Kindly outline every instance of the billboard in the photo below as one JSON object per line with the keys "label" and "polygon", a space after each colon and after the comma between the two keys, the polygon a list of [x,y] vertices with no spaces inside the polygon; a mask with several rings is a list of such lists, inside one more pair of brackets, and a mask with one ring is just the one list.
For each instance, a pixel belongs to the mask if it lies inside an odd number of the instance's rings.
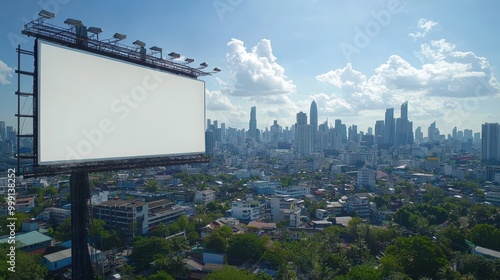
{"label": "billboard", "polygon": [[164,156],[200,154],[205,152],[205,86],[203,81],[169,73],[100,55],[39,40],[37,46],[37,84],[38,88],[37,121],[37,165],[73,163],[83,163]]}

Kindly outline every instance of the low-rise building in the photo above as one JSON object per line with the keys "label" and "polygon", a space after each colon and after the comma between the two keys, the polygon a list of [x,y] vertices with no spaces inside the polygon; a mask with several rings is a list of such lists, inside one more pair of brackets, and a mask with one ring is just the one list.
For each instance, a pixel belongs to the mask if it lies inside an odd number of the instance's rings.
{"label": "low-rise building", "polygon": [[16,206],[16,212],[21,213],[25,213],[31,211],[32,208],[35,207],[35,201],[34,197],[28,197],[24,198],[17,198],[15,208]]}
{"label": "low-rise building", "polygon": [[263,218],[265,214],[266,209],[265,204],[257,201],[243,201],[239,200],[237,201],[233,201],[231,205],[232,205],[231,214],[232,212],[232,217],[238,219],[242,221],[255,221]]}
{"label": "low-rise building", "polygon": [[[288,220],[290,217],[290,213],[294,219],[297,214],[300,216],[301,209],[303,206],[304,201],[300,199],[293,198],[288,195],[282,195],[276,194],[271,197],[271,201],[270,205],[271,209],[271,217],[273,222],[276,222]],[[299,216],[298,218],[300,220]]]}
{"label": "low-rise building", "polygon": [[347,199],[346,204],[347,212],[351,214],[355,212],[357,215],[363,219],[368,219],[370,216],[370,204],[368,196],[365,194],[353,194],[355,195],[350,195]]}
{"label": "low-rise building", "polygon": [[270,195],[274,194],[276,189],[281,187],[282,186],[281,182],[275,181],[255,181],[249,183],[249,187],[253,188],[255,193],[259,195],[261,194],[266,195]]}
{"label": "low-rise building", "polygon": [[277,195],[287,195],[294,198],[298,198],[310,194],[310,187],[304,186],[290,186],[288,187],[284,187],[276,188],[274,193]]}
{"label": "low-rise building", "polygon": [[485,192],[485,200],[486,202],[496,206],[500,206],[500,192]]}
{"label": "low-rise building", "polygon": [[215,191],[213,190],[205,190],[201,191],[196,191],[195,194],[195,199],[194,197],[195,202],[200,202],[206,204],[210,202],[215,200]]}
{"label": "low-rise building", "polygon": [[175,207],[173,203],[167,200],[164,199],[155,201],[148,203],[147,224],[148,229],[152,227],[156,226],[162,223],[166,225],[174,222],[178,220],[182,215],[186,213],[185,209],[180,207]]}
{"label": "low-rise building", "polygon": [[43,210],[37,217],[39,219],[46,222],[50,222],[58,224],[71,217],[71,211],[70,209],[66,209],[54,207],[48,207]]}
{"label": "low-rise building", "polygon": [[365,188],[371,190],[369,191],[374,191],[375,189],[376,184],[375,175],[375,171],[371,169],[365,168],[363,168],[358,170],[357,175],[356,189],[359,190]]}
{"label": "low-rise building", "polygon": [[[51,245],[52,245],[52,238],[37,231],[31,231],[24,233],[17,233],[15,237],[15,242],[16,248],[21,250],[25,252],[30,252],[44,249]],[[0,243],[8,243],[9,239],[9,236],[5,236],[7,237],[0,238]]]}
{"label": "low-rise building", "polygon": [[132,225],[135,225],[137,232],[144,235],[148,230],[148,204],[144,202],[131,200],[110,200],[98,205],[94,205],[92,209],[93,217],[104,221],[107,229],[115,229],[122,233],[125,236],[131,236],[135,233],[132,232]]}
{"label": "low-rise building", "polygon": [[[46,255],[42,257],[42,264],[50,271],[55,271],[66,267],[71,265],[72,259],[71,248],[63,250]],[[102,261],[102,256],[101,251],[93,248],[89,245],[89,250],[90,258],[92,262],[98,261]]]}

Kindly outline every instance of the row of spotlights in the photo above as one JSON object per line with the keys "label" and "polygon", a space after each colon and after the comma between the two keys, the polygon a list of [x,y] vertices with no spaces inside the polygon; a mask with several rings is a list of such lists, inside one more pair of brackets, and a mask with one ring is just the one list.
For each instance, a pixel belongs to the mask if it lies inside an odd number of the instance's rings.
{"label": "row of spotlights", "polygon": [[[64,21],[65,25],[66,24],[77,27],[83,26],[82,20],[71,19],[73,18],[69,18]],[[45,10],[41,10],[38,15],[44,19],[51,19],[55,17],[55,13]],[[103,32],[103,29],[98,27],[88,27],[87,30],[89,32],[97,35]],[[121,41],[126,39],[128,35],[117,33],[113,34],[113,38]],[[178,59],[182,56],[180,54],[173,52],[167,54],[173,59]],[[144,48],[146,44],[139,40],[137,40],[132,43],[139,47]],[[162,53],[162,48],[154,46],[149,49],[153,51]],[[208,67],[208,63],[204,62],[203,61],[198,69],[203,69]],[[194,59],[190,58],[187,58],[183,61],[187,64],[194,62]],[[222,70],[216,66],[213,70],[215,72],[219,72]]]}

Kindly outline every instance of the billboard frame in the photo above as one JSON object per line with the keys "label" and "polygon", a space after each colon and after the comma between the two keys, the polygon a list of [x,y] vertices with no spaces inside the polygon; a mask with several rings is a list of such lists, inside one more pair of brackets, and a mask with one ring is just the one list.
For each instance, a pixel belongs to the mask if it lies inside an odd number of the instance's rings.
{"label": "billboard frame", "polygon": [[[39,114],[38,101],[39,97],[38,64],[39,57],[38,50],[38,39],[64,47],[70,48],[135,65],[147,67],[149,69],[190,78],[198,79],[199,76],[206,76],[212,73],[205,72],[197,68],[163,59],[150,54],[139,53],[137,49],[112,42],[101,41],[85,36],[73,28],[67,29],[62,28],[38,21],[33,21],[25,25],[22,31],[24,35],[35,37],[34,48],[33,52],[22,50],[18,46],[18,70],[21,66],[20,59],[21,54],[34,55],[34,72],[17,70],[18,74],[18,112],[17,116],[18,122],[17,169],[19,174],[25,177],[33,177],[57,175],[87,172],[94,172],[131,169],[194,163],[209,163],[209,156],[204,153],[152,156],[100,160],[80,162],[74,162],[47,164],[39,165],[39,136],[40,130],[38,122]],[[20,84],[20,74],[33,75],[33,94],[23,94],[32,96],[33,104],[33,115],[23,115],[20,108],[21,99]],[[33,143],[32,155],[20,155],[20,137],[33,137]],[[20,118],[29,117],[33,119],[33,133],[28,135],[20,135]],[[32,159],[32,164],[22,164],[21,159]]]}

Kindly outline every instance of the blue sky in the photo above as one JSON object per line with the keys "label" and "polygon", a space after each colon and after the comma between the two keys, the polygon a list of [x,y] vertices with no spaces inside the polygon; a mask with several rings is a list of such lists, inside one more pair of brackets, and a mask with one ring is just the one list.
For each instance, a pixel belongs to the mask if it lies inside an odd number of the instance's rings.
{"label": "blue sky", "polygon": [[17,65],[15,47],[19,41],[24,49],[32,49],[34,39],[21,36],[22,24],[32,19],[42,9],[53,11],[57,14],[49,23],[61,26],[66,18],[80,19],[88,26],[97,26],[105,29],[100,39],[109,38],[116,32],[127,34],[127,39],[123,43],[131,45],[136,39],[146,42],[147,46],[159,45],[166,52],[174,51],[200,62],[205,61],[212,67],[220,67],[222,72],[210,77],[205,77],[207,118],[226,123],[227,127],[248,128],[250,107],[257,106],[258,128],[263,129],[277,119],[281,126],[292,126],[299,111],[308,112],[313,99],[318,104],[319,122],[341,118],[346,125],[356,124],[361,131],[374,126],[375,120],[384,118],[385,108],[395,108],[395,115],[399,117],[399,106],[404,100],[409,100],[409,118],[414,121],[414,128],[421,125],[425,134],[430,123],[436,121],[442,133],[451,133],[452,128],[480,130],[481,122],[500,122],[499,45],[498,33],[500,2],[472,0],[456,1],[408,1],[386,0],[365,1],[295,0],[231,0],[133,1],[21,0],[2,3],[2,17],[0,21],[0,93],[0,119],[13,126],[16,105],[15,88],[17,81],[13,72]]}

